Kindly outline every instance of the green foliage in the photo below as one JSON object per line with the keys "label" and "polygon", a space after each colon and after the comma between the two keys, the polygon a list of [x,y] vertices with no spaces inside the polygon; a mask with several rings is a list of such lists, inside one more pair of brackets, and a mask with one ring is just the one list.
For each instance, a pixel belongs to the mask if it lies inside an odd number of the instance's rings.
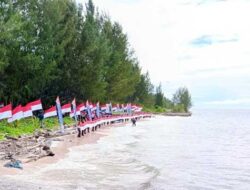
{"label": "green foliage", "polygon": [[176,104],[178,105],[174,105],[172,109],[173,112],[180,113],[186,112],[184,108],[184,105],[182,104]]}
{"label": "green foliage", "polygon": [[143,107],[143,111],[145,112],[156,113],[162,113],[167,112],[167,109],[163,107],[157,106],[152,106],[154,107],[150,106],[152,107]]}
{"label": "green foliage", "polygon": [[163,107],[165,107],[167,109],[172,109],[173,105],[172,101],[170,100],[165,97],[163,99]]}
{"label": "green foliage", "polygon": [[[87,1],[84,9],[82,5],[78,5],[72,0],[21,0],[17,1],[3,0],[0,4],[0,40],[1,44],[0,49],[0,99],[6,103],[12,102],[15,105],[20,104],[25,104],[30,101],[38,98],[42,98],[46,108],[53,104],[56,96],[58,95],[62,97],[62,102],[67,102],[75,96],[79,101],[89,99],[93,101],[131,101],[138,99],[143,103],[146,99],[142,96],[147,96],[149,92],[147,84],[148,76],[145,76],[146,83],[142,81],[144,76],[141,72],[138,62],[128,42],[127,37],[119,23],[113,23],[110,18],[104,14],[100,14],[94,5],[92,0]],[[141,82],[140,86],[146,90],[142,94],[138,93],[141,89],[137,85]]]}
{"label": "green foliage", "polygon": [[[20,0],[16,1],[10,0],[2,0],[0,4],[0,87],[0,100],[7,104],[11,101],[14,106],[18,104],[24,105],[28,102],[41,97],[45,109],[55,104],[55,97],[59,95],[63,104],[69,102],[75,97],[79,102],[87,100],[105,102],[109,101],[120,102],[133,102],[141,104],[157,112],[164,111],[160,108],[168,109],[172,108],[176,109],[176,105],[183,104],[186,112],[191,106],[191,97],[184,89],[183,95],[176,94],[173,102],[165,98],[160,85],[156,88],[156,93],[153,92],[154,88],[152,84],[148,73],[143,74],[133,50],[128,42],[128,38],[120,24],[116,22],[112,22],[108,16],[98,11],[92,0],[89,0],[84,7],[80,3],[78,6],[74,0]],[[55,125],[54,121],[47,120],[49,126]]]}
{"label": "green foliage", "polygon": [[187,88],[183,87],[184,88],[179,88],[173,96],[173,100],[172,100],[174,105],[174,109],[181,110],[184,112],[188,112],[189,110],[192,106],[191,96]]}
{"label": "green foliage", "polygon": [[154,105],[154,98],[152,92],[153,94],[153,85],[152,85],[149,77],[149,73],[147,72],[146,74],[142,74],[140,77],[140,82],[137,84],[136,89],[136,90],[133,97],[134,101],[140,103],[140,104],[144,104],[146,106]]}
{"label": "green foliage", "polygon": [[[1,121],[0,124],[0,140],[3,140],[5,135],[13,137],[17,137],[21,135],[28,134],[33,134],[36,130],[40,130],[40,123],[38,119],[36,118],[27,118],[15,122],[13,123],[7,123],[7,121],[5,120]],[[51,130],[59,129],[58,119],[55,117],[51,117],[53,118],[48,118],[44,120],[44,125],[46,129],[53,129]],[[74,120],[72,118],[68,117],[64,117],[64,124],[70,126],[71,126],[74,124]]]}
{"label": "green foliage", "polygon": [[155,101],[155,105],[158,106],[162,107],[164,103],[164,95],[162,91],[161,85],[160,83],[158,87],[156,87]]}

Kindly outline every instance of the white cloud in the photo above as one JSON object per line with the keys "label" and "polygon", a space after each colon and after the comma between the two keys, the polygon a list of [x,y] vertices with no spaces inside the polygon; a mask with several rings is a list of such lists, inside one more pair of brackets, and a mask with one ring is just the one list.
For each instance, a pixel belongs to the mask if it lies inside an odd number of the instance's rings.
{"label": "white cloud", "polygon": [[[128,35],[131,45],[135,50],[144,71],[149,71],[152,81],[156,84],[162,82],[167,85],[172,86],[178,84],[182,86],[187,86],[195,92],[195,97],[200,97],[202,102],[202,92],[194,85],[198,79],[205,87],[208,82],[211,88],[217,85],[217,81],[224,77],[227,80],[220,82],[226,86],[232,82],[235,77],[242,76],[242,79],[249,79],[248,75],[250,71],[250,23],[247,18],[250,18],[250,2],[246,0],[229,0],[225,1],[219,0],[158,0],[153,1],[149,0],[95,0],[94,3],[103,10],[109,13],[112,19],[119,22],[123,26],[124,30]],[[211,44],[199,47],[195,46],[192,42],[207,35],[207,40],[211,40]],[[245,86],[238,84],[238,91],[244,91]],[[77,0],[83,2],[87,0]],[[227,98],[231,98],[229,93]],[[204,97],[204,102],[208,97]],[[231,93],[234,94],[234,89]]]}

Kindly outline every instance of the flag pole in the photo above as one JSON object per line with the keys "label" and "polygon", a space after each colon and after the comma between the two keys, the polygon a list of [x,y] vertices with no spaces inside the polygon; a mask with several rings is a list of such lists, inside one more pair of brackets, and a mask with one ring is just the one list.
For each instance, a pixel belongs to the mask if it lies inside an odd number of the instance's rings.
{"label": "flag pole", "polygon": [[73,110],[75,122],[75,128],[77,128],[77,122],[76,109],[76,100],[74,97],[74,101],[73,99],[72,103]]}
{"label": "flag pole", "polygon": [[64,133],[64,131],[63,118],[62,113],[60,101],[58,96],[56,100],[56,107],[58,119],[60,127],[60,129],[61,133]]}

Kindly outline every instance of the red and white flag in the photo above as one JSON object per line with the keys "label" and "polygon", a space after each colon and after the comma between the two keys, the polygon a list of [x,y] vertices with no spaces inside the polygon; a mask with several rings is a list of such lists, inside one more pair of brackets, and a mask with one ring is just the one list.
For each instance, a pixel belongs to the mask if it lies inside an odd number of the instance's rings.
{"label": "red and white flag", "polygon": [[133,111],[137,112],[141,112],[143,108],[141,106],[137,105],[133,105],[132,108]]}
{"label": "red and white flag", "polygon": [[77,106],[77,110],[82,111],[86,109],[85,105],[83,104],[85,103],[81,103],[81,104]]}
{"label": "red and white flag", "polygon": [[69,113],[71,113],[71,104],[69,103],[62,106],[62,114]]}
{"label": "red and white flag", "polygon": [[134,111],[137,107],[136,105],[131,105],[131,109]]}
{"label": "red and white flag", "polygon": [[33,116],[32,108],[30,104],[28,104],[24,107],[23,108],[23,118],[25,118]]}
{"label": "red and white flag", "polygon": [[106,105],[101,105],[101,110],[105,111],[106,109]]}
{"label": "red and white flag", "polygon": [[0,120],[5,119],[12,117],[12,105],[10,104],[1,108],[0,109]]}
{"label": "red and white flag", "polygon": [[40,110],[44,109],[42,107],[42,105],[40,98],[39,100],[34,101],[27,104],[31,105],[32,112],[33,111]]}
{"label": "red and white flag", "polygon": [[14,110],[13,108],[12,114],[12,117],[8,119],[9,124],[10,123],[14,121],[19,120],[23,118],[23,107],[21,105],[17,106]]}
{"label": "red and white flag", "polygon": [[56,106],[54,106],[45,111],[44,116],[44,118],[53,117],[53,116],[57,116]]}

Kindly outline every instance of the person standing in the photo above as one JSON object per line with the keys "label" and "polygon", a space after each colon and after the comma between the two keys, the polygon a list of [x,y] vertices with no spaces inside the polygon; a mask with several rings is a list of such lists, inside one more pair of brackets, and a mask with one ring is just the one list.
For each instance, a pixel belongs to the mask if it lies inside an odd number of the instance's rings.
{"label": "person standing", "polygon": [[44,120],[43,122],[44,118],[44,114],[43,111],[40,111],[38,115],[39,120],[40,124],[40,128],[44,128]]}

